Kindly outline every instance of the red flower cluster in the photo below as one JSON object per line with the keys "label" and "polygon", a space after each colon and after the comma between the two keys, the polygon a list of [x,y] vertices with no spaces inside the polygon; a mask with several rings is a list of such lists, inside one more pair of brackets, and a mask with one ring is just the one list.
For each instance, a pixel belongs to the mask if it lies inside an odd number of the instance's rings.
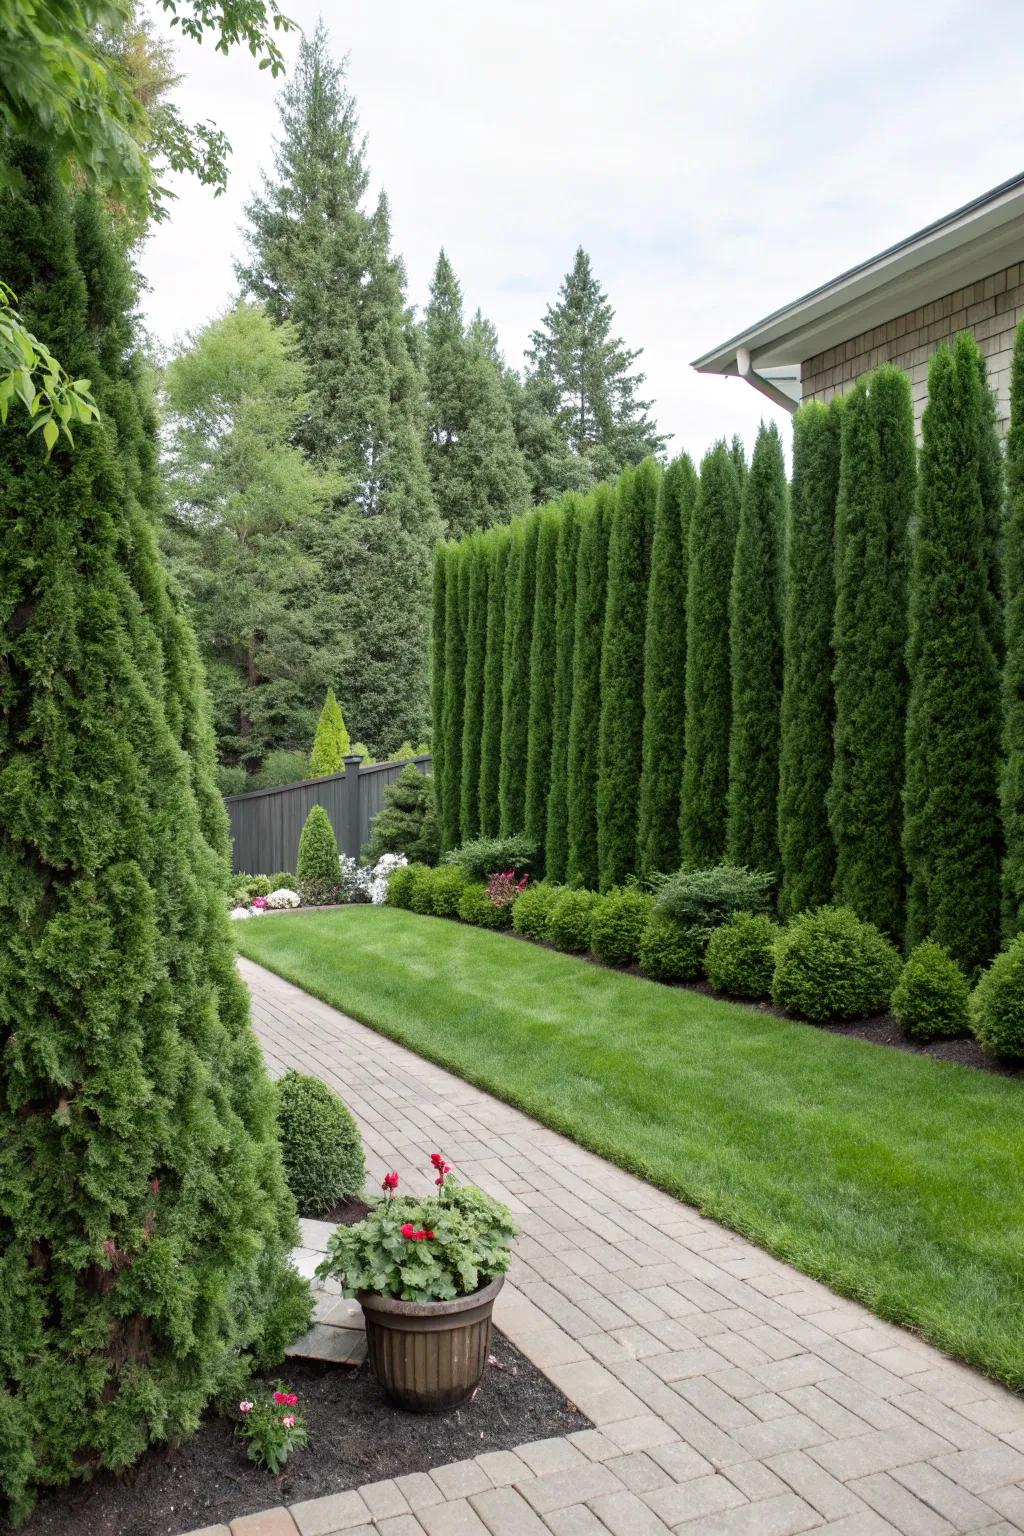
{"label": "red flower cluster", "polygon": [[399,1184],[399,1174],[393,1171],[386,1174],[382,1183],[382,1187],[387,1193],[390,1199]]}
{"label": "red flower cluster", "polygon": [[417,1230],[411,1222],[403,1223],[401,1230],[403,1238],[414,1241],[423,1240],[433,1240],[435,1235],[433,1231],[427,1229]]}
{"label": "red flower cluster", "polygon": [[439,1187],[443,1187],[445,1176],[453,1171],[452,1166],[445,1161],[442,1154],[436,1152],[431,1155],[431,1162],[437,1174],[435,1182]]}
{"label": "red flower cluster", "polygon": [[517,881],[514,870],[491,874],[487,886],[487,897],[494,906],[503,907],[511,905],[528,884],[528,876],[524,875]]}
{"label": "red flower cluster", "polygon": [[274,1403],[283,1406],[293,1407],[297,1405],[299,1400],[297,1394],[288,1392],[275,1391],[274,1396]]}

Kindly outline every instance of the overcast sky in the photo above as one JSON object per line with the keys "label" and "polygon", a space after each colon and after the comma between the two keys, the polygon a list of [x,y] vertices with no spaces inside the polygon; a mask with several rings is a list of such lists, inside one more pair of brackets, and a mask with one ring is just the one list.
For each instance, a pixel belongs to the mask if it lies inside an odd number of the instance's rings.
{"label": "overcast sky", "polygon": [[[308,29],[322,13],[338,55],[347,54],[373,177],[391,201],[395,245],[407,264],[409,300],[422,307],[438,250],[444,244],[463,285],[468,314],[478,305],[496,323],[506,356],[514,365],[582,243],[617,313],[617,327],[629,346],[644,348],[642,363],[660,427],[697,458],[716,437],[739,431],[749,443],[763,413],[785,417],[743,382],[694,374],[691,359],[779,306],[1022,169],[1020,0],[863,0],[856,6],[808,0],[720,0],[712,7],[681,0],[531,0],[495,5],[492,0],[284,0],[287,13]],[[227,57],[182,41],[178,60],[187,77],[176,96],[188,117],[213,119],[233,142],[229,190],[220,201],[188,182],[144,253],[149,324],[164,344],[197,327],[231,301],[243,203],[272,155],[277,84],[241,50]]]}

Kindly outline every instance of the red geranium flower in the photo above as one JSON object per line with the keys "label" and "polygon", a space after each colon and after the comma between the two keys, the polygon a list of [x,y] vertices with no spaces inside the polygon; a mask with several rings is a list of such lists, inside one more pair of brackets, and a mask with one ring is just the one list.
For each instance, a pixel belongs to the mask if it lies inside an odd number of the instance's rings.
{"label": "red geranium flower", "polygon": [[405,1222],[401,1228],[401,1235],[406,1239],[412,1239],[415,1234],[415,1228],[411,1222]]}
{"label": "red geranium flower", "polygon": [[275,1391],[274,1396],[274,1402],[279,1405],[293,1407],[297,1405],[298,1401],[298,1395],[294,1393]]}
{"label": "red geranium flower", "polygon": [[386,1174],[382,1183],[382,1188],[390,1194],[399,1186],[399,1174],[393,1171]]}

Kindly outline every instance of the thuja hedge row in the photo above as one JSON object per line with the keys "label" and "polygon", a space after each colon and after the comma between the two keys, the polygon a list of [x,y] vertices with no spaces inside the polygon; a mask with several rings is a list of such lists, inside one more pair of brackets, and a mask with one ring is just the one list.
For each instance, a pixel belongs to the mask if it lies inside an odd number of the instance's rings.
{"label": "thuja hedge row", "polygon": [[726,857],[776,873],[784,918],[835,900],[908,949],[931,937],[945,946],[972,977],[1024,923],[1024,325],[1016,343],[1005,476],[984,359],[971,335],[939,348],[932,361],[920,452],[915,445],[910,385],[901,371],[887,364],[830,405],[808,403],[794,418],[792,485],[786,486],[781,440],[774,426],[761,426],[749,471],[724,442],[705,455],[698,477],[685,455],[663,472],[652,461],[630,469],[617,482],[528,513],[507,526],[438,549],[434,588],[434,741],[444,846],[474,835],[528,831],[540,848],[539,874],[596,889]]}

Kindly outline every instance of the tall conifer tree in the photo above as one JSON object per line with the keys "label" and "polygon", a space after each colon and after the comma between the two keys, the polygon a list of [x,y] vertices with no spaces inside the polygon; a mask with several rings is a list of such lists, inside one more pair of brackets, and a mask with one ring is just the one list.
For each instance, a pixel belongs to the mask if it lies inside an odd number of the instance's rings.
{"label": "tall conifer tree", "polygon": [[995,419],[984,396],[987,386],[976,340],[962,332],[952,345],[940,346],[929,366],[929,397],[922,421],[922,449],[911,567],[905,847],[910,878],[906,940],[911,947],[927,937],[942,942],[969,973],[978,971],[998,948],[1001,834],[998,799],[1001,719],[998,659],[992,641],[991,586],[994,529],[986,503]]}
{"label": "tall conifer tree", "polygon": [[827,797],[832,775],[834,717],[832,635],[835,605],[835,520],[839,478],[842,397],[835,397],[828,406],[812,401],[798,411],[794,419],[792,483],[786,545],[787,577],[785,589],[784,664],[781,722],[779,802],[779,842],[781,866],[780,911],[787,918],[809,907],[826,904],[831,898],[836,855],[828,820]]}
{"label": "tall conifer tree", "polygon": [[782,674],[782,543],[787,495],[785,467],[781,437],[775,424],[760,425],[743,492],[730,595],[731,707],[727,849],[730,861],[756,869],[777,871],[779,863],[777,812]]}
{"label": "tall conifer tree", "polygon": [[446,573],[445,662],[442,726],[444,772],[439,807],[439,829],[443,849],[449,849],[458,845],[460,838],[462,792],[462,743],[464,722],[469,550],[465,542],[450,546]]}
{"label": "tall conifer tree", "polygon": [[644,696],[644,627],[639,617],[646,614],[651,544],[662,473],[652,459],[624,472],[617,485],[608,551],[608,581],[600,675],[601,703],[599,722],[597,808],[599,885],[605,890],[623,882],[637,867],[638,790],[636,757],[642,751]]}
{"label": "tall conifer tree", "polygon": [[510,529],[496,529],[486,538],[487,564],[487,601],[480,779],[479,784],[479,824],[481,835],[496,836],[500,826],[500,776],[503,709],[503,683],[506,582],[513,536]]}
{"label": "tall conifer tree", "polygon": [[700,487],[690,522],[688,553],[685,743],[680,820],[681,853],[685,864],[695,867],[717,863],[725,853],[730,729],[730,674],[729,609],[732,572],[740,509],[740,490],[729,447],[721,440],[703,457],[700,473]]}
{"label": "tall conifer tree", "polygon": [[538,526],[535,583],[530,656],[530,695],[526,774],[525,831],[537,846],[537,873],[544,871],[548,802],[550,784],[555,682],[557,619],[557,559],[561,509],[554,504],[537,513]]}
{"label": "tall conifer tree", "polygon": [[1006,653],[1003,688],[1005,766],[1002,779],[1002,819],[1006,850],[1003,871],[1003,900],[1004,928],[1008,938],[1024,928],[1024,321],[1016,331],[1011,377],[1009,430],[1006,444],[1007,518],[1005,537],[1005,619]]}
{"label": "tall conifer tree", "polygon": [[530,700],[530,656],[539,527],[537,513],[530,513],[513,523],[513,545],[507,574],[503,669],[501,762],[499,794],[501,832],[507,834],[523,832],[525,823],[526,785]]}
{"label": "tall conifer tree", "polygon": [[850,392],[844,408],[836,536],[837,591],[834,633],[835,737],[829,816],[836,849],[835,897],[898,941],[903,936],[906,880],[901,843],[905,748],[908,533],[913,505],[916,470],[913,410],[909,381],[898,368],[886,364]]}
{"label": "tall conifer tree", "polygon": [[310,772],[313,777],[338,773],[344,770],[344,757],[351,752],[351,743],[340,706],[333,689],[329,687],[318,721],[310,761]]}
{"label": "tall conifer tree", "polygon": [[573,666],[573,688],[570,712],[568,780],[568,843],[567,878],[571,884],[597,889],[598,881],[597,806],[598,736],[601,698],[601,667],[607,587],[608,543],[615,496],[610,486],[601,485],[589,496],[582,519],[577,565],[577,585]]}
{"label": "tall conifer tree", "polygon": [[486,542],[480,534],[469,539],[465,558],[468,562],[468,594],[466,632],[465,697],[461,761],[462,769],[460,815],[461,840],[467,841],[477,836],[480,830],[479,808],[486,652],[487,614],[487,557]]}
{"label": "tall conifer tree", "polygon": [[569,727],[572,698],[572,681],[575,629],[577,562],[582,502],[578,496],[569,493],[562,501],[556,560],[556,641],[550,779],[545,847],[545,867],[548,880],[560,883],[565,881],[568,856],[568,783]]}
{"label": "tall conifer tree", "polygon": [[433,757],[432,772],[436,796],[440,797],[443,775],[443,754],[442,731],[444,688],[444,657],[446,622],[446,582],[448,545],[439,540],[435,546],[433,560],[430,660],[431,735]]}

